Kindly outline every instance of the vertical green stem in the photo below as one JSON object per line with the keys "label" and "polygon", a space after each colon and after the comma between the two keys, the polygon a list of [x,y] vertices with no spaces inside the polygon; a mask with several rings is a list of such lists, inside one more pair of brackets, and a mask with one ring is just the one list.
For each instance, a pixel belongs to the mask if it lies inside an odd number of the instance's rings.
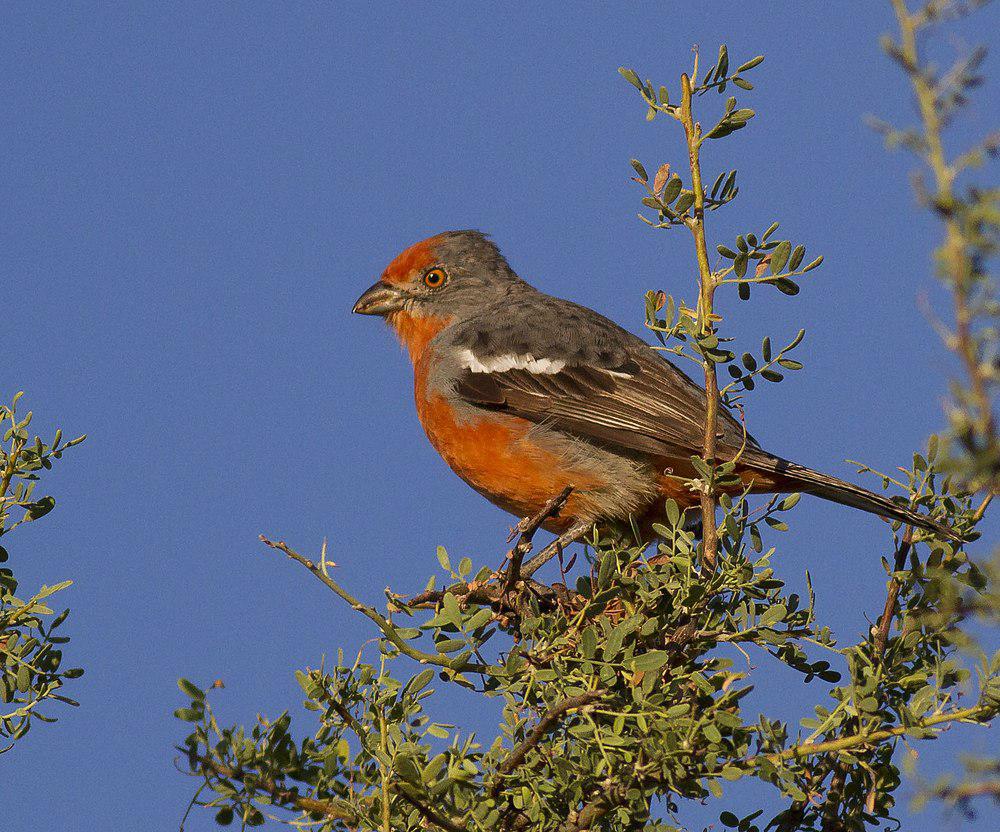
{"label": "vertical green stem", "polygon": [[[700,165],[701,127],[694,120],[692,112],[692,91],[690,78],[686,74],[681,77],[682,95],[680,118],[685,130],[694,197],[693,215],[687,224],[694,236],[699,273],[698,325],[700,334],[707,335],[713,332],[713,301],[717,283],[709,262],[704,223],[704,193]],[[703,455],[709,466],[715,462],[719,408],[719,391],[715,363],[704,357],[703,362],[705,380],[706,406],[703,446]],[[701,496],[703,534],[703,560],[707,568],[714,569],[718,552],[718,534],[715,520],[716,498],[709,488]]]}
{"label": "vertical green stem", "polygon": [[942,127],[937,98],[932,82],[921,69],[916,40],[918,20],[908,9],[905,0],[891,0],[900,28],[900,53],[914,89],[923,126],[923,138],[926,148],[925,159],[934,179],[934,201],[944,220],[946,232],[943,261],[946,270],[953,280],[955,327],[953,347],[962,361],[968,377],[974,413],[974,428],[981,440],[991,445],[996,444],[995,421],[990,398],[980,363],[977,345],[972,330],[971,294],[973,290],[973,264],[966,247],[966,239],[954,209],[955,202],[954,183],[957,170],[947,161],[942,142]]}
{"label": "vertical green stem", "polygon": [[[5,500],[12,480],[17,468],[20,455],[26,441],[13,437],[9,452],[6,457],[6,465],[0,475],[0,529],[4,529],[4,520],[6,516]],[[15,422],[12,416],[11,420],[12,426]]]}

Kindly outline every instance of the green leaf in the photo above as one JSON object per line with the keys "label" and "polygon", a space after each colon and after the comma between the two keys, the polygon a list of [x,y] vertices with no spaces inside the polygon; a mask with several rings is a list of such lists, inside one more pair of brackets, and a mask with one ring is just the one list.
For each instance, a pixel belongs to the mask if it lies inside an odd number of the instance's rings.
{"label": "green leaf", "polygon": [[648,181],[648,175],[643,165],[636,159],[631,159],[630,162],[638,176],[643,182]]}
{"label": "green leaf", "polygon": [[770,269],[772,273],[776,275],[782,272],[788,260],[791,249],[791,245],[789,241],[785,240],[780,242],[772,251],[770,263]]}
{"label": "green leaf", "polygon": [[804,258],[805,248],[803,245],[798,245],[792,252],[789,262],[788,267],[790,271],[795,271],[799,266]]}
{"label": "green leaf", "polygon": [[442,607],[441,618],[445,621],[459,628],[462,623],[462,618],[460,606],[458,601],[454,594],[450,592],[446,592],[442,599]]}
{"label": "green leaf", "polygon": [[408,685],[409,691],[414,695],[418,693],[430,683],[434,676],[435,671],[429,668],[422,671],[411,679]]}
{"label": "green leaf", "polygon": [[618,71],[625,79],[637,89],[641,91],[643,90],[643,85],[639,77],[635,71],[629,68],[623,67],[619,67]]}
{"label": "green leaf", "polygon": [[736,253],[727,247],[722,244],[717,245],[717,250],[720,255],[728,259],[733,260],[737,257]]}
{"label": "green leaf", "polygon": [[734,84],[742,89],[749,91],[754,90],[754,85],[750,82],[740,77],[734,77],[732,80]]}
{"label": "green leaf", "polygon": [[445,547],[441,546],[437,546],[437,559],[442,568],[451,571],[451,565],[449,557]]}
{"label": "green leaf", "polygon": [[748,256],[746,252],[741,251],[739,253],[734,261],[734,271],[738,278],[743,278],[746,274],[748,263]]}
{"label": "green leaf", "polygon": [[177,682],[179,688],[185,695],[194,700],[203,700],[205,697],[205,693],[190,681],[184,678],[179,678]]}
{"label": "green leaf", "polygon": [[819,266],[823,261],[823,256],[819,256],[814,260],[802,269],[802,273],[807,272]]}
{"label": "green leaf", "polygon": [[606,639],[603,648],[603,656],[605,661],[614,661],[621,650],[624,638],[627,633],[627,625],[620,624],[611,630]]}
{"label": "green leaf", "polygon": [[29,521],[35,520],[47,514],[52,511],[55,505],[55,499],[50,496],[45,496],[39,500],[26,505],[25,519]]}
{"label": "green leaf", "polygon": [[720,79],[726,77],[728,70],[729,62],[727,46],[723,43],[719,48],[719,55],[717,61],[715,74],[715,79]]}
{"label": "green leaf", "polygon": [[771,282],[778,290],[784,294],[792,296],[797,295],[800,290],[798,284],[787,278],[782,277],[768,282]]}
{"label": "green leaf", "polygon": [[674,207],[674,211],[679,214],[685,214],[694,202],[694,193],[690,191],[682,191]]}
{"label": "green leaf", "polygon": [[801,500],[801,493],[792,493],[782,500],[778,507],[782,511],[787,511],[794,507]]}
{"label": "green leaf", "polygon": [[765,57],[764,55],[758,55],[738,67],[736,72],[744,72],[754,68],[764,61]]}
{"label": "green leaf", "polygon": [[598,572],[598,586],[603,588],[609,585],[617,567],[616,556],[612,553],[607,553],[600,561]]}
{"label": "green leaf", "polygon": [[759,625],[765,627],[770,627],[784,619],[787,613],[787,608],[782,604],[776,604],[766,609],[759,619]]}
{"label": "green leaf", "polygon": [[633,666],[634,670],[651,671],[658,669],[667,663],[669,656],[665,651],[659,650],[654,650],[636,657],[633,661]]}
{"label": "green leaf", "polygon": [[445,639],[435,643],[435,649],[440,653],[449,653],[466,647],[466,642],[462,639]]}
{"label": "green leaf", "polygon": [[674,174],[668,181],[663,191],[662,200],[665,204],[669,204],[673,202],[680,193],[682,186],[682,180],[678,175]]}
{"label": "green leaf", "polygon": [[668,499],[665,503],[665,511],[667,519],[671,526],[676,528],[679,525],[681,516],[679,507],[676,501],[672,499]]}
{"label": "green leaf", "polygon": [[494,613],[490,608],[483,608],[474,614],[466,623],[466,630],[473,631],[483,626],[493,619]]}

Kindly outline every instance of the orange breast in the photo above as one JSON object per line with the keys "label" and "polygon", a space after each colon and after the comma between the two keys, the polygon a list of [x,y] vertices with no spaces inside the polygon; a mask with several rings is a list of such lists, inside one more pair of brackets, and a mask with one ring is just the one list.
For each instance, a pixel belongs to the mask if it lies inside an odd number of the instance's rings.
{"label": "orange breast", "polygon": [[453,408],[444,396],[427,388],[427,356],[415,366],[415,394],[418,416],[432,444],[454,471],[472,487],[496,505],[518,516],[536,514],[549,499],[557,495],[570,483],[576,489],[559,516],[543,526],[550,531],[561,531],[568,527],[574,517],[591,517],[595,508],[584,492],[602,485],[591,474],[567,469],[559,456],[544,449],[528,435],[532,423],[516,417],[487,413],[467,421],[457,419]]}

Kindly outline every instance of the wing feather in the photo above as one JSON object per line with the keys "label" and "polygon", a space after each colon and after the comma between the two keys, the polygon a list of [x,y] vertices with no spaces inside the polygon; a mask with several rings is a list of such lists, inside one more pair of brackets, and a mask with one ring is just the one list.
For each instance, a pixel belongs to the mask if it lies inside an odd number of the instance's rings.
{"label": "wing feather", "polygon": [[[523,367],[490,372],[463,371],[454,388],[468,402],[483,407],[502,410],[537,423],[545,423],[597,442],[663,456],[697,454],[702,445],[705,404],[705,392],[688,377],[651,350],[648,355],[636,354],[624,368],[583,365],[567,365],[557,372],[535,372]],[[720,412],[720,447],[736,450],[744,440],[743,428],[727,410]],[[748,436],[748,443],[757,446]]]}

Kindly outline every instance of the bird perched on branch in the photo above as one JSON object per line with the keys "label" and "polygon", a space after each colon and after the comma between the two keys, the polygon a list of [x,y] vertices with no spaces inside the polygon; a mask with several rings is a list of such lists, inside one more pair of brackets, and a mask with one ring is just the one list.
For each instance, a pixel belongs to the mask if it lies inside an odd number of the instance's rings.
{"label": "bird perched on branch", "polygon": [[[379,280],[357,300],[353,312],[384,317],[406,347],[413,364],[417,413],[429,440],[455,473],[494,504],[518,516],[533,515],[568,485],[574,489],[559,516],[548,518],[543,527],[571,539],[597,522],[636,522],[645,529],[662,516],[665,499],[672,498],[682,507],[698,505],[699,497],[688,485],[696,476],[690,457],[702,454],[706,398],[704,390],[640,339],[589,308],[542,293],[517,276],[494,243],[480,232],[448,231],[411,246],[391,261]],[[951,537],[954,533],[931,520],[878,494],[771,454],[746,435],[742,425],[723,407],[718,418],[717,459],[733,459],[743,446],[736,473],[740,481],[730,492],[779,493],[799,491]]]}

